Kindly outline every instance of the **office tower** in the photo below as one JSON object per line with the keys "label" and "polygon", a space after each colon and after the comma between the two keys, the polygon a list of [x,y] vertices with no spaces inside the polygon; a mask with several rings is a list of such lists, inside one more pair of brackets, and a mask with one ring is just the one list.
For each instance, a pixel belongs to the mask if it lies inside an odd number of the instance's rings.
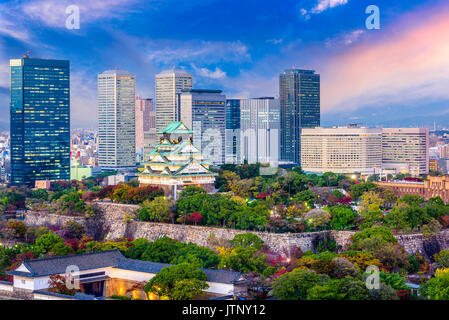
{"label": "office tower", "polygon": [[302,129],[301,140],[301,159],[302,169],[305,171],[321,173],[329,172],[340,173],[359,173],[369,175],[380,173],[382,165],[382,157],[381,153],[382,139],[382,130],[379,129],[354,126],[345,127]]}
{"label": "office tower", "polygon": [[110,70],[98,75],[98,102],[99,124],[99,165],[102,169],[125,170],[134,168],[136,164],[136,159],[135,155],[136,149],[135,145],[136,141],[135,134],[135,76],[126,71],[114,70]]}
{"label": "office tower", "polygon": [[153,149],[156,143],[156,129],[155,125],[156,117],[153,103],[153,99],[143,99],[137,95],[136,100],[136,114],[135,118],[136,122],[136,152],[140,155],[141,160],[145,160],[145,155]]}
{"label": "office tower", "polygon": [[226,102],[226,119],[225,142],[226,145],[225,150],[225,163],[234,164],[240,163],[240,132],[241,134],[240,125],[240,99],[228,99]]}
{"label": "office tower", "polygon": [[320,75],[311,70],[290,69],[292,70],[285,70],[280,76],[279,86],[280,104],[280,121],[281,125],[280,130],[280,158],[281,162],[300,164],[301,156],[300,140],[301,141],[301,128],[312,128],[320,126]]}
{"label": "office tower", "polygon": [[279,143],[280,113],[279,100],[271,97],[265,97],[253,99],[242,99],[240,104],[241,118],[241,158],[242,162],[246,160],[249,163],[268,163],[273,166],[277,166],[279,159]]}
{"label": "office tower", "polygon": [[21,59],[10,59],[10,72],[11,102],[10,106],[11,154],[11,183],[15,185],[23,185],[34,186],[36,181],[45,180],[70,180],[70,65],[68,60],[56,60],[34,59],[26,55]]}
{"label": "office tower", "polygon": [[156,131],[164,129],[167,125],[173,121],[180,121],[179,103],[179,96],[183,89],[193,89],[193,77],[184,70],[175,70],[173,67],[173,70],[167,70],[156,75],[155,95],[156,99]]}
{"label": "office tower", "polygon": [[407,172],[415,176],[426,174],[429,172],[429,132],[427,128],[384,128],[382,131],[382,157],[383,167],[386,168],[397,167],[399,171]]}
{"label": "office tower", "polygon": [[192,89],[183,91],[180,96],[181,121],[185,123],[185,125],[193,130],[193,144],[202,151],[206,159],[209,159],[215,165],[222,165],[225,161],[225,139],[226,117],[226,96],[222,94],[222,90],[208,90]]}

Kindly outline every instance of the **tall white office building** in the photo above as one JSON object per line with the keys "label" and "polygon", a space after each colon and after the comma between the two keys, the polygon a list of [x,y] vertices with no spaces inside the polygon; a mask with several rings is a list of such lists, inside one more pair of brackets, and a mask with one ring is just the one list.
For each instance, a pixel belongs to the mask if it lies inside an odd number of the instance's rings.
{"label": "tall white office building", "polygon": [[355,173],[368,174],[381,173],[382,165],[382,129],[361,127],[356,125],[350,125],[346,127],[320,128],[303,128],[301,136],[301,164],[303,170],[318,173],[332,172],[346,174]]}
{"label": "tall white office building", "polygon": [[135,76],[126,71],[116,70],[109,70],[98,75],[98,108],[99,130],[98,140],[99,156],[99,166],[105,169],[122,170],[135,168],[136,162],[135,112]]}
{"label": "tall white office building", "polygon": [[173,121],[179,121],[180,119],[179,100],[182,90],[187,89],[193,89],[193,76],[183,70],[177,70],[174,68],[171,70],[166,70],[156,75],[155,95],[156,99],[156,131],[164,129],[167,125]]}
{"label": "tall white office building", "polygon": [[241,154],[240,158],[241,162],[248,161],[248,163],[268,163],[273,166],[277,166],[279,161],[280,145],[280,107],[279,100],[271,97],[264,97],[253,99],[242,99],[240,102],[240,112],[241,144],[240,143]]}

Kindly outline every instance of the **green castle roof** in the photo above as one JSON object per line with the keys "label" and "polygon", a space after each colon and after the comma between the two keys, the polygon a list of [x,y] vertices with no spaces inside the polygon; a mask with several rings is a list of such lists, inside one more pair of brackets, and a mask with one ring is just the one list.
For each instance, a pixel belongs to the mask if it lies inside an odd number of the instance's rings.
{"label": "green castle roof", "polygon": [[169,134],[191,134],[194,132],[193,131],[187,128],[182,122],[178,121],[175,121],[170,123],[163,129],[158,131],[157,133],[160,134],[168,133]]}

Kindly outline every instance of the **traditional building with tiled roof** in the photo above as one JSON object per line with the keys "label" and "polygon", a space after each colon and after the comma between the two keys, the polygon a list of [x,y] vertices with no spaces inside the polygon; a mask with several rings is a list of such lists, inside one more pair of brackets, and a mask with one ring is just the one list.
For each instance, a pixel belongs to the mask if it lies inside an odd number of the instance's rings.
{"label": "traditional building with tiled roof", "polygon": [[[173,265],[162,263],[138,260],[126,258],[119,249],[105,251],[29,260],[24,260],[22,264],[14,270],[6,272],[13,277],[13,284],[4,282],[0,283],[0,296],[5,292],[9,291],[11,296],[21,296],[27,299],[50,300],[70,299],[83,300],[102,299],[117,295],[131,294],[134,299],[153,299],[145,294],[142,289],[137,289],[136,284],[146,283],[164,268]],[[207,299],[233,295],[237,294],[236,288],[245,282],[242,273],[224,270],[202,269],[205,273],[209,287],[205,291]],[[79,294],[75,296],[67,296],[50,292],[48,292],[50,275],[60,275],[65,276],[74,271],[78,272],[77,277],[84,290],[84,294]]]}
{"label": "traditional building with tiled roof", "polygon": [[203,187],[207,191],[212,191],[214,187],[215,177],[218,174],[213,172],[209,169],[211,163],[204,159],[200,149],[195,146],[193,140],[193,131],[189,129],[181,122],[172,122],[166,126],[163,130],[157,131],[161,136],[159,144],[156,145],[154,150],[148,154],[149,158],[148,162],[144,162],[144,167],[138,175],[140,185],[152,185],[160,187],[169,195],[173,195],[176,198],[179,191],[185,186],[192,185]]}

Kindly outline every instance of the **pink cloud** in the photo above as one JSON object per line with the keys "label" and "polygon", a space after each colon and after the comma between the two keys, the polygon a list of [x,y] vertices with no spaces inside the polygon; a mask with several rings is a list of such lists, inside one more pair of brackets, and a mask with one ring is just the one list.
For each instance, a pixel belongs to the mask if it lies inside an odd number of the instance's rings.
{"label": "pink cloud", "polygon": [[370,105],[382,105],[387,106],[398,102],[413,103],[421,99],[434,100],[449,99],[449,10],[442,10],[438,13],[426,12],[416,12],[405,16],[396,23],[385,29],[378,31],[366,31],[366,38],[361,42],[350,47],[344,52],[330,59],[322,71],[322,107],[323,111],[351,110]]}

